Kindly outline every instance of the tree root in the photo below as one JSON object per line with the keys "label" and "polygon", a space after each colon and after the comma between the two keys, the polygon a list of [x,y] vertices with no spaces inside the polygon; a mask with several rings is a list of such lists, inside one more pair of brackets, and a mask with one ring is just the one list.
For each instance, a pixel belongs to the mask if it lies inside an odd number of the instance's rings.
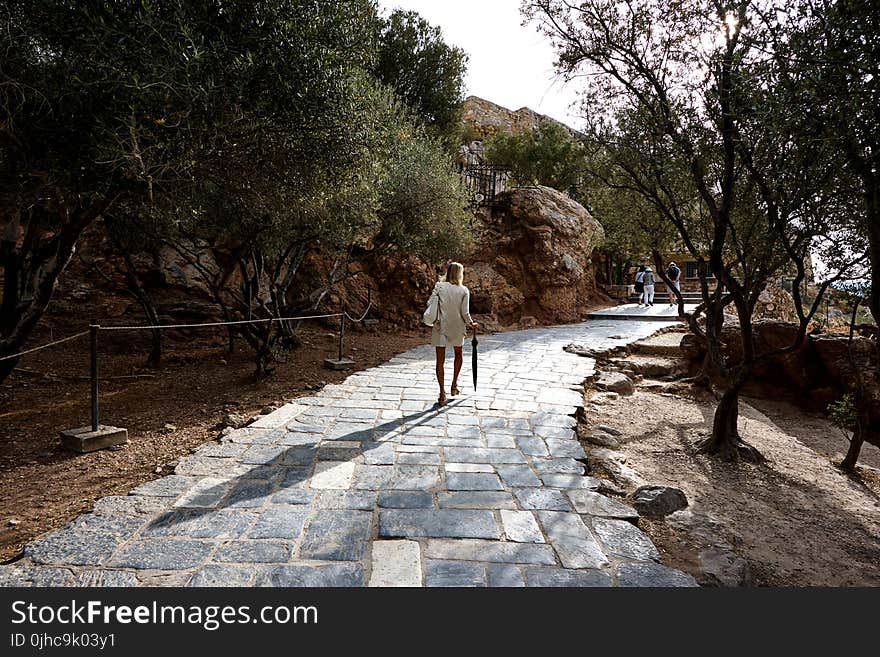
{"label": "tree root", "polygon": [[716,456],[725,462],[735,462],[740,460],[755,464],[764,462],[765,458],[756,448],[748,444],[738,436],[734,436],[729,439],[719,442],[710,437],[706,440],[698,447],[697,454],[704,454]]}
{"label": "tree root", "polygon": [[711,390],[712,386],[710,378],[703,374],[698,374],[695,376],[682,378],[678,380],[679,383],[692,385],[694,387],[700,389]]}

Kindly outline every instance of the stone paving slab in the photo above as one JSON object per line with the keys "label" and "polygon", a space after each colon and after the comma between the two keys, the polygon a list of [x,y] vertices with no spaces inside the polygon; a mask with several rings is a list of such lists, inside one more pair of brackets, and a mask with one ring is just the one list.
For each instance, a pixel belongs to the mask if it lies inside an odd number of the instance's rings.
{"label": "stone paving slab", "polygon": [[417,542],[405,540],[377,540],[372,543],[372,569],[369,586],[374,587],[420,587],[422,583],[422,576],[420,546]]}
{"label": "stone paving slab", "polygon": [[488,585],[492,587],[524,587],[525,584],[521,569],[514,565],[493,563],[488,565]]}
{"label": "stone paving slab", "polygon": [[[588,314],[589,319],[627,321],[654,321],[667,322],[671,320],[677,322],[678,306],[670,306],[666,298],[655,297],[654,306],[646,307],[635,304],[627,304],[594,311]],[[696,308],[698,304],[685,304],[684,309],[685,314],[692,313]]]}
{"label": "stone paving slab", "polygon": [[27,544],[23,560],[0,568],[1,586],[500,586],[691,586],[692,577],[659,564],[660,556],[629,507],[598,494],[599,480],[584,475],[583,451],[576,438],[574,413],[583,403],[582,382],[593,373],[594,360],[566,353],[562,348],[573,341],[595,349],[625,345],[649,336],[667,323],[600,321],[485,336],[480,342],[479,389],[472,389],[469,370],[462,371],[462,392],[441,409],[435,406],[434,350],[426,344],[283,407],[180,460],[176,473],[139,486],[127,496],[109,496],[97,501],[94,511]]}

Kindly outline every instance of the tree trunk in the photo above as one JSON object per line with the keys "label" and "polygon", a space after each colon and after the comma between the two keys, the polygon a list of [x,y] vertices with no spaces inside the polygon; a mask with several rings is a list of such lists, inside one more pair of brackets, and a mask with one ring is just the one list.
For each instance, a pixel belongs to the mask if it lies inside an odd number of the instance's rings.
{"label": "tree trunk", "polygon": [[869,294],[869,307],[876,324],[880,325],[880,197],[880,190],[872,189],[866,196],[868,231],[871,274],[872,285]]}
{"label": "tree trunk", "polygon": [[865,437],[861,427],[864,426],[861,422],[858,422],[852,436],[847,453],[840,465],[841,469],[850,473],[855,472],[855,469]]}
{"label": "tree trunk", "polygon": [[15,368],[18,362],[17,358],[1,361],[0,362],[0,383],[2,383],[12,372]]}
{"label": "tree trunk", "polygon": [[705,354],[699,370],[697,374],[691,378],[690,383],[695,387],[707,390],[711,390],[712,384],[712,376],[715,371],[715,367],[711,353],[708,349]]}
{"label": "tree trunk", "polygon": [[[0,264],[4,272],[3,300],[0,306],[3,310],[0,320],[0,356],[10,355],[19,351],[25,343],[42,317],[51,300],[57,280],[68,265],[82,232],[93,221],[108,207],[110,201],[101,201],[87,208],[77,208],[74,212],[65,206],[59,209],[62,218],[60,230],[54,235],[31,250],[28,238],[20,251],[10,233],[0,238]],[[16,366],[18,358],[0,361],[0,384],[4,381]],[[10,281],[28,281],[23,295],[19,284],[13,289]]]}
{"label": "tree trunk", "polygon": [[[123,257],[126,265],[125,274],[127,287],[137,299],[142,307],[149,324],[154,326],[159,324],[159,317],[154,302],[141,281],[133,261],[129,253],[123,251]],[[162,352],[162,344],[161,329],[152,329],[152,341],[151,348],[146,365],[150,368],[157,368],[160,364]]]}
{"label": "tree trunk", "polygon": [[740,459],[755,463],[761,462],[763,458],[758,450],[744,442],[738,433],[738,414],[739,398],[742,387],[745,382],[745,377],[740,375],[736,381],[724,392],[715,411],[711,436],[700,446],[699,453],[716,455],[725,461],[734,461]]}
{"label": "tree trunk", "polygon": [[255,351],[255,379],[260,380],[272,374],[275,368],[272,365],[275,359],[272,349],[275,343],[273,327],[271,323],[267,323],[264,328],[257,327],[255,331],[254,345]]}

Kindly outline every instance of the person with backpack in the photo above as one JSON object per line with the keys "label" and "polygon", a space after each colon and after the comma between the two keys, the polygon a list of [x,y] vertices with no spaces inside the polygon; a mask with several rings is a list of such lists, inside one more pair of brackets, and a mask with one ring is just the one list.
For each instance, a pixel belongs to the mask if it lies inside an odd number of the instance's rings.
{"label": "person with backpack", "polygon": [[[681,271],[675,262],[670,262],[667,268],[666,273],[667,277],[669,278],[675,288],[680,291],[680,281]],[[669,289],[669,296],[670,306],[674,306],[677,303],[675,294],[671,286]]]}
{"label": "person with backpack", "polygon": [[638,304],[641,308],[644,298],[644,285],[643,281],[645,266],[641,265],[638,269],[635,275],[634,281],[635,291],[639,296],[639,300]]}
{"label": "person with backpack", "polygon": [[645,306],[653,306],[655,286],[655,278],[652,270],[650,266],[646,266],[643,277]]}

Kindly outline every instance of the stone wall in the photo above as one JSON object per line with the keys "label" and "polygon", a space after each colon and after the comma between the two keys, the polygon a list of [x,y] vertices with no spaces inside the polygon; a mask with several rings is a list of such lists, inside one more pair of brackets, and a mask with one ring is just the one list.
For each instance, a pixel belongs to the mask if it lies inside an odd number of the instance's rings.
{"label": "stone wall", "polygon": [[[877,359],[877,337],[855,336],[851,344],[845,334],[820,333],[808,335],[799,349],[775,355],[759,363],[745,392],[755,396],[777,397],[783,392],[795,395],[800,402],[814,410],[824,412],[830,402],[838,400],[861,381],[864,386],[873,432],[880,432],[880,371]],[[757,353],[771,353],[793,344],[798,329],[795,324],[776,321],[756,321],[753,326]],[[741,358],[740,329],[734,325],[724,327],[722,334],[725,353],[734,364]],[[682,351],[696,363],[702,360],[703,352],[695,343],[691,334],[682,338]]]}
{"label": "stone wall", "polygon": [[505,133],[517,135],[537,128],[541,121],[549,121],[561,126],[574,135],[579,134],[567,126],[545,115],[540,114],[526,107],[513,111],[487,100],[474,96],[469,96],[464,103],[462,121],[466,126],[470,126],[475,134],[482,140],[499,133]]}

